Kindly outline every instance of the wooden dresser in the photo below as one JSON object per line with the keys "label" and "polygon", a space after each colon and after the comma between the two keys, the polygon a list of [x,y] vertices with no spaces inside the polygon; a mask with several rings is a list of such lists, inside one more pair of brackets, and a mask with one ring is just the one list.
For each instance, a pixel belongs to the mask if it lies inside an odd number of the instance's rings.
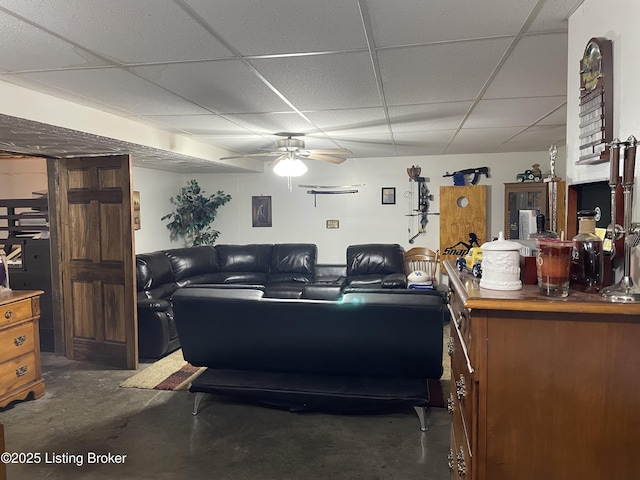
{"label": "wooden dresser", "polygon": [[40,398],[44,393],[44,382],[41,376],[39,331],[39,317],[40,313],[39,298],[43,291],[29,291],[11,290],[9,291],[0,291],[0,408],[4,408],[11,402],[15,400],[24,400],[33,392],[33,398]]}
{"label": "wooden dresser", "polygon": [[458,271],[452,261],[445,261],[451,291],[450,306],[452,317],[449,349],[452,370],[451,391],[448,401],[449,411],[452,416],[449,462],[452,479],[491,480],[569,480],[640,479],[640,460],[637,453],[640,443],[640,304],[612,304],[596,294],[583,294],[571,290],[568,299],[549,299],[538,294],[537,286],[527,285],[520,291],[494,291],[480,288],[478,279]]}

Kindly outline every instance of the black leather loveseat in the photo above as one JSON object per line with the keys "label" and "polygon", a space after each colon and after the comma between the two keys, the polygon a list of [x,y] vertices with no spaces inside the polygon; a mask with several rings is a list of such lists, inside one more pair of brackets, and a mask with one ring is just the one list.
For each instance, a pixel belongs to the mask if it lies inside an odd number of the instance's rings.
{"label": "black leather loveseat", "polygon": [[297,243],[284,244],[221,245],[171,249],[136,255],[137,281],[137,303],[139,334],[139,356],[146,358],[158,358],[178,348],[180,343],[173,319],[172,297],[179,289],[196,285],[215,285],[220,289],[259,289],[264,298],[337,300],[345,293],[361,288],[378,289],[381,293],[406,287],[402,246],[395,244],[374,244],[352,245],[347,248],[345,265],[317,265],[317,248],[315,244]]}
{"label": "black leather loveseat", "polygon": [[372,407],[414,406],[425,431],[424,409],[431,403],[427,379],[438,379],[442,376],[443,330],[446,309],[440,291],[420,292],[413,290],[392,290],[384,294],[374,289],[354,289],[335,300],[266,298],[261,288],[250,288],[226,290],[209,286],[179,289],[172,297],[176,325],[180,336],[184,358],[193,365],[209,368],[191,384],[189,391],[196,392],[194,415],[204,394],[210,393],[254,400],[295,410],[312,409],[351,411]]}

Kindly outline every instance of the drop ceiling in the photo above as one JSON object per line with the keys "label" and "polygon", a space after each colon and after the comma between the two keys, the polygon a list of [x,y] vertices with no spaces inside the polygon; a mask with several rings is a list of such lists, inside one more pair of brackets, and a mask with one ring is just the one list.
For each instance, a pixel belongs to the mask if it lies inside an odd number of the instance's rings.
{"label": "drop ceiling", "polygon": [[[229,172],[262,170],[264,161],[218,161],[221,156],[256,153],[273,147],[277,132],[303,132],[307,148],[348,148],[356,158],[477,153],[545,151],[550,144],[565,145],[567,74],[567,19],[581,1],[546,0],[123,0],[0,0],[0,59],[0,94],[6,97],[0,104],[0,151],[58,157],[131,152],[135,164],[171,171]],[[9,98],[18,97],[20,106],[8,107]]]}

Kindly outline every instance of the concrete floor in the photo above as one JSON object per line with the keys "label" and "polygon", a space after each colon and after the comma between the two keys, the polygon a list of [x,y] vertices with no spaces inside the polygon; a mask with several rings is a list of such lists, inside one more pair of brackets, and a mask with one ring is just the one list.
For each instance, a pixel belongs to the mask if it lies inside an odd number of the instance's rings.
{"label": "concrete floor", "polygon": [[[444,480],[449,478],[447,463],[450,418],[445,408],[430,409],[427,416],[428,433],[420,432],[418,419],[413,409],[378,415],[333,415],[317,413],[297,413],[254,405],[235,403],[216,396],[208,396],[201,405],[197,416],[192,416],[193,394],[183,391],[175,392],[119,388],[119,383],[134,373],[75,361],[43,352],[42,361],[47,394],[37,400],[16,403],[0,412],[0,422],[4,423],[6,451],[40,453],[40,464],[7,465],[8,480],[69,479],[157,479],[284,480],[399,479]],[[119,464],[90,464],[90,452],[113,455],[111,461],[124,460]],[[46,463],[54,460],[70,463]]]}

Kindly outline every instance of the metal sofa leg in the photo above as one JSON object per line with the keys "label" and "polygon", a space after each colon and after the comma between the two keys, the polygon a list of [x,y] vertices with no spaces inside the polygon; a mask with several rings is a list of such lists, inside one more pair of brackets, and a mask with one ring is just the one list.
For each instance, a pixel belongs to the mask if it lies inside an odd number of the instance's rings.
{"label": "metal sofa leg", "polygon": [[428,429],[428,427],[426,427],[426,421],[425,419],[427,407],[418,406],[414,406],[414,408],[418,416],[420,423],[420,430],[425,433]]}
{"label": "metal sofa leg", "polygon": [[196,392],[195,397],[193,410],[192,414],[195,415],[198,413],[199,406],[203,398],[204,398],[205,392]]}

